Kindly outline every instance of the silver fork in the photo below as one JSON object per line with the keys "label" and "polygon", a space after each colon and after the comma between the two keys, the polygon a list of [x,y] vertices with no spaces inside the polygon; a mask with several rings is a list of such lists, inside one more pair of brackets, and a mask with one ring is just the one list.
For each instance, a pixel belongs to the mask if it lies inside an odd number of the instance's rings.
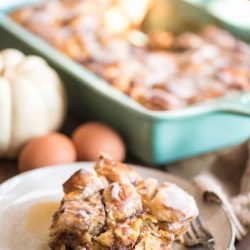
{"label": "silver fork", "polygon": [[198,216],[195,220],[190,223],[190,226],[188,230],[184,235],[184,244],[188,247],[192,247],[196,246],[201,245],[206,249],[209,250],[214,250],[214,239],[212,235],[206,230],[204,228],[202,225],[200,220]]}
{"label": "silver fork", "polygon": [[232,208],[227,199],[222,195],[221,196],[214,192],[210,191],[206,191],[205,193],[204,191],[203,197],[206,202],[213,202],[221,206],[224,210],[228,216],[235,229],[236,237],[239,241],[242,240],[247,233],[247,230],[244,225],[242,225]]}

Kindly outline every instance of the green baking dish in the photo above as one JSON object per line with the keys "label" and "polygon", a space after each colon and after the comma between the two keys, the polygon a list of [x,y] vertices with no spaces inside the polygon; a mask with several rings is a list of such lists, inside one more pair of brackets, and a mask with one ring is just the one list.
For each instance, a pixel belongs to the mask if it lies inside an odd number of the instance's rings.
{"label": "green baking dish", "polygon": [[[241,142],[250,136],[250,93],[240,94],[230,98],[224,98],[186,108],[178,111],[156,112],[148,110],[111,86],[106,82],[65,56],[38,37],[32,34],[9,18],[7,12],[18,7],[10,5],[0,13],[0,49],[11,47],[20,49],[26,53],[34,53],[43,56],[58,71],[65,83],[65,87],[69,98],[70,110],[73,114],[85,120],[93,119],[103,121],[110,124],[120,132],[126,141],[129,149],[136,157],[149,164],[160,165],[169,162],[216,150],[223,147],[227,147]],[[172,13],[169,17],[169,22],[163,24],[175,30],[181,31],[190,27],[197,28],[208,23],[219,21],[203,9],[181,0],[166,0],[168,5],[172,9]],[[26,4],[31,1],[23,1],[22,4]]]}

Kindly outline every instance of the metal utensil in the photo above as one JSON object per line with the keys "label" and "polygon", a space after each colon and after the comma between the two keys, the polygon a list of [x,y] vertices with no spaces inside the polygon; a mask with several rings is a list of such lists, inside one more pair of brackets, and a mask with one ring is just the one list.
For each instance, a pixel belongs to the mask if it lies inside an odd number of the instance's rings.
{"label": "metal utensil", "polygon": [[210,191],[206,191],[203,195],[204,200],[208,202],[212,202],[217,204],[221,206],[224,210],[230,219],[235,229],[236,238],[239,240],[240,240],[247,234],[247,230],[241,223],[236,216],[230,205],[227,200],[222,197],[224,196],[220,196],[214,192]]}
{"label": "metal utensil", "polygon": [[184,242],[185,246],[190,247],[192,247],[202,245],[205,249],[210,250],[214,250],[214,239],[213,237],[208,231],[204,229],[200,220],[198,216],[194,221],[191,222],[189,229],[184,235]]}

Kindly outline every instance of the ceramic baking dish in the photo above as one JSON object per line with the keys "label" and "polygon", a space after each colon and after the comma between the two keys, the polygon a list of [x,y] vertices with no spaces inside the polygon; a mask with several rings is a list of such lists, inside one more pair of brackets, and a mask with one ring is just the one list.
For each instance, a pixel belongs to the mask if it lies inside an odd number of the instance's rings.
{"label": "ceramic baking dish", "polygon": [[[148,164],[159,165],[226,147],[239,143],[250,136],[250,94],[246,93],[227,98],[221,98],[210,102],[188,107],[182,110],[158,112],[148,110],[111,86],[106,82],[65,56],[38,37],[17,24],[8,17],[7,12],[18,7],[13,5],[8,5],[0,15],[0,48],[14,47],[22,50],[26,53],[36,53],[46,58],[53,67],[59,72],[65,83],[66,90],[69,97],[70,111],[82,119],[93,119],[103,121],[115,127],[122,135],[126,141],[128,148],[133,155]],[[188,26],[200,27],[205,24],[219,21],[202,9],[187,2],[176,0],[168,1],[169,6],[171,6],[172,12],[167,23],[170,28],[182,30]],[[27,4],[27,1],[22,1],[22,4]]]}

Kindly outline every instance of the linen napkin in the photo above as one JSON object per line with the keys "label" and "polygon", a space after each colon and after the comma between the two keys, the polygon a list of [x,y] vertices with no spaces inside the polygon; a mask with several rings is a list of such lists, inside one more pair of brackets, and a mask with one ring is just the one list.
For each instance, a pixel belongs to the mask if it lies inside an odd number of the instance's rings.
{"label": "linen napkin", "polygon": [[213,193],[221,200],[231,219],[235,223],[233,223],[241,233],[236,234],[237,239],[240,240],[245,233],[250,229],[250,140],[237,146],[221,151],[187,160],[167,166],[166,168],[169,172],[188,178],[193,181],[197,188],[198,188],[204,193]]}

